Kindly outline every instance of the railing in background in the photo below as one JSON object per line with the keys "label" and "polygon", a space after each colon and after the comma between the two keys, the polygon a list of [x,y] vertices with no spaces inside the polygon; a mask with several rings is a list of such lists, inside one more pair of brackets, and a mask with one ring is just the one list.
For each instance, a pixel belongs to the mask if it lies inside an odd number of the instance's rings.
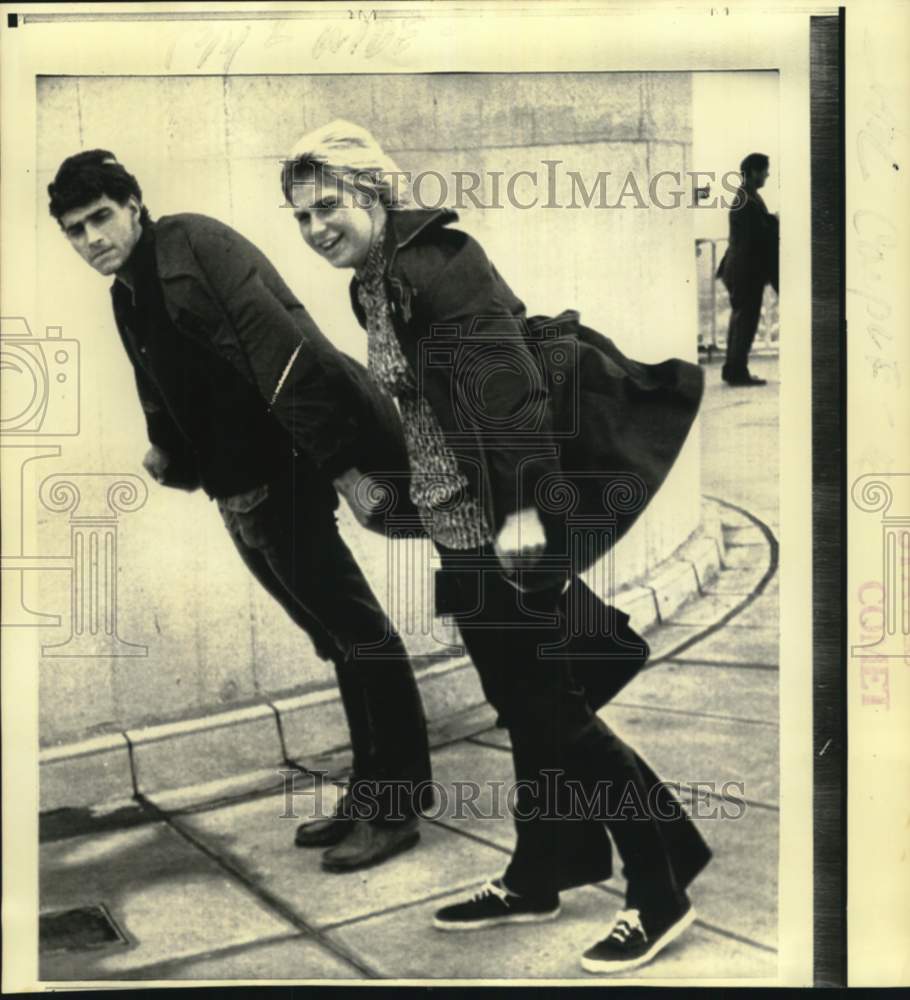
{"label": "railing in background", "polygon": [[[698,352],[711,360],[714,354],[725,352],[731,308],[728,294],[723,282],[715,277],[719,263],[728,244],[728,239],[699,238],[695,242],[698,295]],[[777,295],[770,288],[766,287],[758,329],[751,354],[777,354],[779,347],[779,315]]]}

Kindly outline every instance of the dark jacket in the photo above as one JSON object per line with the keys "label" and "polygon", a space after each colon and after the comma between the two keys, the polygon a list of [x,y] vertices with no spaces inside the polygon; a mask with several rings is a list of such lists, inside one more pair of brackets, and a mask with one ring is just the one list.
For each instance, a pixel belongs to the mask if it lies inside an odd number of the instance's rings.
{"label": "dark jacket", "polygon": [[776,290],[778,286],[779,254],[779,226],[777,217],[771,214],[758,192],[749,193],[741,186],[729,214],[729,245],[719,265],[716,276],[722,280],[732,299],[751,294],[759,294],[766,284],[770,283]]}
{"label": "dark jacket", "polygon": [[[390,211],[385,235],[386,289],[396,333],[422,392],[447,436],[470,483],[478,487],[491,525],[497,531],[507,514],[532,505],[540,511],[547,531],[548,555],[570,559],[578,572],[602,554],[632,525],[664,479],[675,460],[697,413],[704,383],[699,367],[677,359],[650,366],[628,360],[609,339],[580,324],[578,313],[568,311],[555,318],[526,316],[525,308],[472,237],[447,225],[458,218],[453,211]],[[589,525],[596,544],[579,552],[578,526]],[[352,305],[361,324],[365,324],[354,277],[351,288]]]}
{"label": "dark jacket", "polygon": [[[337,350],[321,332],[266,257],[253,244],[225,224],[198,214],[165,216],[152,223],[155,259],[164,308],[177,333],[226,361],[235,377],[253,388],[279,431],[288,434],[298,452],[312,462],[317,471],[330,479],[354,465],[368,472],[372,467],[400,466],[406,460],[396,408],[374,385],[362,365]],[[150,440],[169,451],[185,443],[181,485],[192,485],[190,460],[195,442],[174,420],[173,409],[124,337],[124,342],[134,366],[140,398],[146,414]],[[228,398],[237,383],[223,385]]]}

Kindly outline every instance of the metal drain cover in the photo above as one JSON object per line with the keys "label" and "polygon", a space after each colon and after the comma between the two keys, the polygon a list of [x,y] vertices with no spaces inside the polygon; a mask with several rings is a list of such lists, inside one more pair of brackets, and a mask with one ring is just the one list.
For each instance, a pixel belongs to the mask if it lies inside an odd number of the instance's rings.
{"label": "metal drain cover", "polygon": [[103,905],[99,904],[65,910],[48,912],[39,914],[39,953],[65,951],[81,951],[105,947],[114,944],[128,944],[128,940]]}

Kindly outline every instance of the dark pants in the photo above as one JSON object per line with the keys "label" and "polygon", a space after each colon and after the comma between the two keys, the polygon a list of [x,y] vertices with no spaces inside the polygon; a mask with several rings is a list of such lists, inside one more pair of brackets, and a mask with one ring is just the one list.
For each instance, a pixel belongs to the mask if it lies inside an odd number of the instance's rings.
{"label": "dark pants", "polygon": [[745,378],[748,374],[748,358],[755,336],[760,318],[763,297],[764,285],[751,284],[741,291],[735,291],[731,296],[731,313],[727,339],[726,357],[722,372],[723,379]]}
{"label": "dark pants", "polygon": [[[613,873],[608,829],[622,858],[628,883],[628,905],[652,911],[676,907],[686,887],[710,859],[710,851],[677,799],[645,762],[592,711],[584,689],[571,669],[570,654],[548,659],[540,655],[541,646],[558,645],[567,633],[559,585],[531,594],[521,594],[495,571],[484,572],[482,599],[467,595],[464,607],[478,607],[477,613],[456,612],[454,616],[480,677],[484,692],[511,737],[517,789],[515,808],[516,847],[504,877],[509,888],[522,894],[546,894],[608,878]],[[455,590],[465,579],[464,590],[476,592],[476,574],[461,575],[458,570],[459,553],[439,547],[443,567]],[[540,614],[555,616],[553,624],[541,624]]]}
{"label": "dark pants", "polygon": [[432,791],[426,783],[415,797],[414,788],[432,777],[425,718],[420,697],[404,645],[385,614],[338,531],[335,514],[338,499],[330,483],[298,462],[288,474],[268,484],[268,496],[250,510],[228,509],[224,501],[219,503],[225,523],[243,560],[262,585],[311,638],[319,655],[334,662],[339,689],[350,732],[353,754],[353,784],[361,783],[361,799],[380,822],[410,816],[431,804]]}

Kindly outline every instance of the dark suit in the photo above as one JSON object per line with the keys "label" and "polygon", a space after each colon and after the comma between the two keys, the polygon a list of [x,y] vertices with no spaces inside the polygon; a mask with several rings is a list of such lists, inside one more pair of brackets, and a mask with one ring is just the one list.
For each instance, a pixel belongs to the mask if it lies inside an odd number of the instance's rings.
{"label": "dark suit", "polygon": [[[134,289],[117,280],[112,287],[113,307],[122,342],[133,365],[150,441],[169,455],[164,484],[190,489],[200,486],[217,502],[231,537],[246,565],[312,640],[320,656],[333,660],[351,734],[355,777],[364,781],[423,782],[431,776],[424,713],[405,649],[338,532],[334,513],[339,503],[331,479],[351,467],[400,467],[403,443],[394,406],[375,389],[362,367],[330,345],[262,252],[229,227],[201,215],[177,215],[147,224],[129,262]],[[397,803],[396,812],[413,813],[410,801]]]}
{"label": "dark suit", "polygon": [[722,279],[729,293],[732,306],[723,376],[727,380],[748,377],[748,357],[757,330],[765,285],[770,283],[776,292],[778,288],[778,219],[770,214],[759,193],[740,188],[729,216],[729,246],[718,268],[717,277]]}

